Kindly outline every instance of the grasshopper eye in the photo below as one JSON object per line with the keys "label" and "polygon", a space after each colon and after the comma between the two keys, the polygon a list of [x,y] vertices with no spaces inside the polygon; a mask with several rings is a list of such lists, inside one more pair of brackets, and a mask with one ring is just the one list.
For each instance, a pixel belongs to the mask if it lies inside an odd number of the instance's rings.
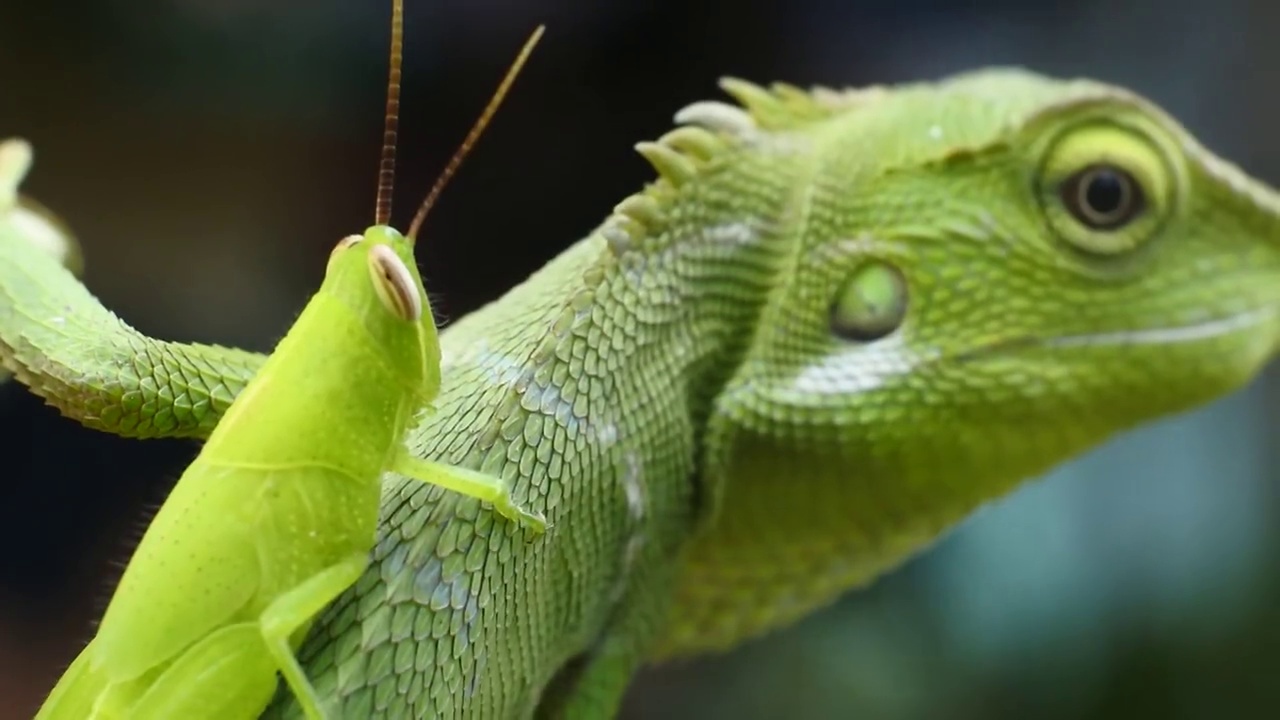
{"label": "grasshopper eye", "polygon": [[398,255],[388,245],[374,245],[368,252],[368,265],[375,290],[385,307],[399,318],[411,322],[419,320],[422,314],[422,300],[412,274]]}
{"label": "grasshopper eye", "polygon": [[357,244],[363,240],[363,235],[353,234],[345,237],[340,240],[331,251],[330,259],[336,256],[343,251]]}

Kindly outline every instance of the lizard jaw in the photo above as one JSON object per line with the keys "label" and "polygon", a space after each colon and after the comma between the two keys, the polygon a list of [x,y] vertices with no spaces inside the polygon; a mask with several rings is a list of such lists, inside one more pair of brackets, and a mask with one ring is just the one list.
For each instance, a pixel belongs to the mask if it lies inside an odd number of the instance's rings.
{"label": "lizard jaw", "polygon": [[1198,341],[1242,331],[1277,319],[1280,315],[1280,307],[1266,306],[1193,324],[1133,330],[1122,330],[1088,334],[1070,335],[1045,339],[1036,344],[1052,347],[1113,346],[1126,345],[1164,345]]}
{"label": "lizard jaw", "polygon": [[[897,378],[918,372],[931,365],[974,362],[1006,356],[1037,348],[1096,348],[1122,346],[1174,345],[1211,339],[1280,321],[1280,305],[1268,305],[1196,323],[1153,328],[1117,330],[1050,337],[1021,336],[1005,338],[949,354],[936,349],[914,349],[898,334],[867,346],[850,348],[807,367],[797,375],[786,389],[789,397],[840,397],[877,390]],[[1280,330],[1273,344],[1272,354],[1280,350]],[[849,367],[859,367],[858,372],[850,372]]]}

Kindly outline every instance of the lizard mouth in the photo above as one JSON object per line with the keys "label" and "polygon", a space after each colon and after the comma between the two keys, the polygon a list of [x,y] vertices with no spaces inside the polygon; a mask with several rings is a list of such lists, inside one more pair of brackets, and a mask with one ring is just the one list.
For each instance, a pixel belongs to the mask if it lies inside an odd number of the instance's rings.
{"label": "lizard mouth", "polygon": [[1280,314],[1280,308],[1268,306],[1254,309],[1197,323],[1176,326],[1061,336],[1039,340],[1035,344],[1054,348],[1073,347],[1135,345],[1172,345],[1209,339],[1238,332],[1275,320]]}
{"label": "lizard mouth", "polygon": [[[1030,335],[1014,336],[980,344],[957,352],[934,350],[912,351],[906,347],[901,336],[880,342],[876,363],[867,363],[866,354],[871,346],[855,348],[827,358],[822,362],[805,369],[793,380],[787,391],[808,395],[826,396],[862,393],[880,388],[896,378],[912,374],[930,366],[981,362],[1033,350],[1073,348],[1100,348],[1126,346],[1172,346],[1197,342],[1258,329],[1280,320],[1280,304],[1263,306],[1195,323],[1151,328],[1114,330],[1047,337]],[[1280,349],[1280,326],[1269,340],[1271,355]],[[852,363],[858,366],[858,372],[848,371]]]}
{"label": "lizard mouth", "polygon": [[951,357],[950,360],[971,361],[1034,348],[1076,348],[1134,346],[1176,345],[1206,340],[1255,328],[1280,318],[1280,306],[1264,306],[1234,314],[1210,319],[1199,323],[1142,329],[1127,329],[1049,337],[1023,336],[1013,337],[979,346]]}

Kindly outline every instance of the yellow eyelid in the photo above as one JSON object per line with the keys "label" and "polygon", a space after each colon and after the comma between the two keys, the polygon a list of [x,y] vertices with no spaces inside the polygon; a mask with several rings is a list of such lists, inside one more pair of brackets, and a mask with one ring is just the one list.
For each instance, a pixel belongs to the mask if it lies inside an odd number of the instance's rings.
{"label": "yellow eyelid", "polygon": [[1042,172],[1042,182],[1048,185],[1057,184],[1091,165],[1113,165],[1130,173],[1139,184],[1148,201],[1161,205],[1168,202],[1170,185],[1175,179],[1175,171],[1157,140],[1144,131],[1127,125],[1097,122],[1077,126],[1059,136],[1049,150]]}

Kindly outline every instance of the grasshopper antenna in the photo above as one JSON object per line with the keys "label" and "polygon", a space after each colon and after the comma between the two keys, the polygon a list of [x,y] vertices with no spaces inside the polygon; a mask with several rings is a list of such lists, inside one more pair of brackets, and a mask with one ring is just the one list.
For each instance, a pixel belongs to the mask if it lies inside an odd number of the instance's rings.
{"label": "grasshopper antenna", "polygon": [[403,37],[403,0],[394,0],[392,15],[392,33],[390,56],[390,65],[384,121],[384,137],[381,151],[375,212],[375,225],[388,225],[390,220],[394,182],[399,105],[401,85]]}
{"label": "grasshopper antenna", "polygon": [[434,184],[420,207],[408,229],[407,238],[412,243],[426,218],[444,188],[456,172],[493,117],[520,71],[544,32],[545,26],[540,24],[529,37],[481,114]]}

